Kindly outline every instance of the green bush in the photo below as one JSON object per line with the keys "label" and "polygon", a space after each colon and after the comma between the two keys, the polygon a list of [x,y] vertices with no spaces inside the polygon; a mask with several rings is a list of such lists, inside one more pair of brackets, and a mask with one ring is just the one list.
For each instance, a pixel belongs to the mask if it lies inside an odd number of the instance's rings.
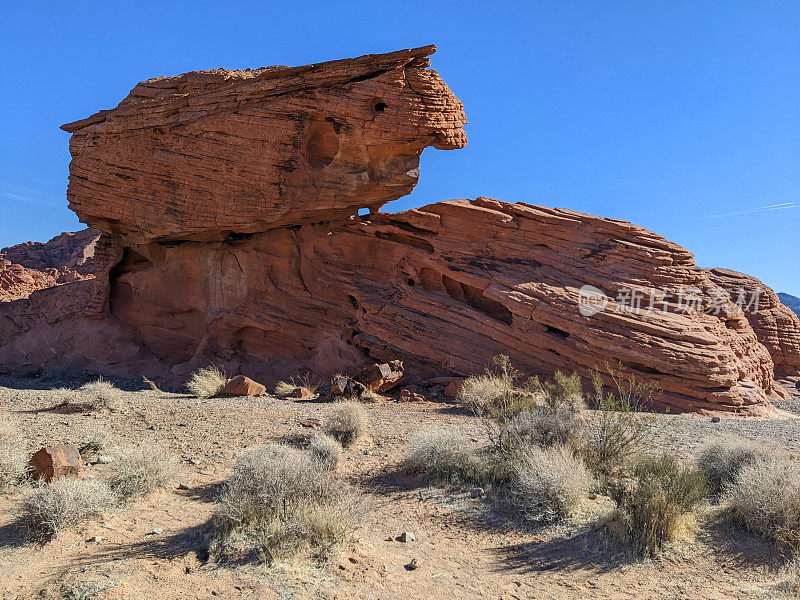
{"label": "green bush", "polygon": [[619,479],[610,488],[612,497],[617,504],[616,519],[622,529],[622,536],[635,547],[637,553],[652,555],[661,550],[665,544],[677,537],[686,519],[706,497],[707,491],[704,475],[698,471],[680,465],[674,457],[666,455],[641,458],[634,463],[629,477]]}

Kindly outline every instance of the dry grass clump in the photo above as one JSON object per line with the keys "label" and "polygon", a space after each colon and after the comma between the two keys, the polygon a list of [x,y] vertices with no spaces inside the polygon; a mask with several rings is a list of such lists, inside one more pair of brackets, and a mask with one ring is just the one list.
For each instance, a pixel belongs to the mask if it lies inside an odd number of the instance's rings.
{"label": "dry grass clump", "polygon": [[738,437],[731,436],[709,443],[702,448],[697,459],[697,466],[706,476],[711,492],[715,494],[721,493],[724,488],[734,482],[744,467],[753,464],[761,458],[765,458],[767,454],[763,447],[753,441]]}
{"label": "dry grass clump", "polygon": [[665,544],[678,538],[692,520],[694,511],[708,494],[704,476],[700,472],[680,465],[674,457],[665,454],[657,457],[644,457],[635,462],[629,476],[616,481],[611,487],[611,495],[617,505],[615,520],[618,535],[633,545],[635,552],[642,555],[653,555],[662,549]]}
{"label": "dry grass clump", "polygon": [[749,530],[778,542],[787,547],[790,552],[797,553],[800,549],[800,464],[796,461],[773,456],[761,456],[741,468],[735,480],[724,488],[724,498],[729,504],[733,519],[739,522]]}
{"label": "dry grass clump", "polygon": [[227,375],[223,369],[214,365],[209,365],[198,370],[191,374],[190,378],[186,385],[190,393],[200,398],[210,398],[219,395],[223,390],[228,380]]}
{"label": "dry grass clump", "polygon": [[51,483],[38,488],[22,502],[18,516],[20,525],[26,529],[32,537],[46,540],[67,529],[73,528],[86,521],[98,518],[114,507],[117,498],[106,482],[92,479],[59,478]]}
{"label": "dry grass clump", "polygon": [[322,384],[322,380],[317,376],[309,372],[297,377],[291,377],[289,382],[283,381],[279,381],[274,388],[274,393],[279,396],[285,397],[290,395],[296,388],[307,388],[312,394],[316,394],[318,389]]}
{"label": "dry grass clump", "polygon": [[553,446],[542,449],[534,447],[527,448],[514,470],[514,475],[508,487],[505,502],[519,518],[527,522],[542,523],[550,523],[568,518],[575,513],[581,500],[587,496],[592,479],[582,460],[574,455],[572,450],[564,446]]}
{"label": "dry grass clump", "polygon": [[309,451],[315,464],[323,470],[330,471],[335,470],[339,463],[342,447],[337,440],[323,433],[317,432],[311,439],[309,445]]}
{"label": "dry grass clump", "polygon": [[464,380],[458,398],[465,407],[478,416],[502,424],[515,415],[540,405],[540,385],[538,379],[533,378],[524,383],[520,383],[521,375],[512,365],[507,355],[501,355],[493,359],[494,371],[488,370],[484,374],[472,376]]}
{"label": "dry grass clump", "polygon": [[345,448],[352,446],[356,441],[365,435],[367,429],[366,416],[364,409],[357,401],[343,401],[333,405],[328,414],[325,420],[325,425],[324,429],[327,434],[339,442]]}
{"label": "dry grass clump", "polygon": [[96,379],[98,380],[87,383],[82,386],[67,400],[68,404],[73,405],[77,408],[90,411],[113,410],[118,406],[121,394],[121,391],[110,382],[101,378]]}
{"label": "dry grass clump", "polygon": [[28,465],[28,457],[22,437],[14,421],[7,415],[0,414],[0,491],[18,483],[26,477]]}
{"label": "dry grass clump", "polygon": [[284,445],[271,444],[246,452],[238,459],[232,475],[224,482],[212,520],[211,551],[222,558],[256,555],[260,560],[268,564],[308,555],[319,562],[327,560],[339,545],[345,542],[358,525],[363,509],[359,494],[319,467],[308,453]]}
{"label": "dry grass clump", "polygon": [[144,496],[156,490],[166,487],[178,473],[179,465],[175,457],[159,446],[150,444],[140,444],[139,446],[122,449],[115,454],[114,465],[117,472],[110,482],[110,486],[114,493],[122,500]]}

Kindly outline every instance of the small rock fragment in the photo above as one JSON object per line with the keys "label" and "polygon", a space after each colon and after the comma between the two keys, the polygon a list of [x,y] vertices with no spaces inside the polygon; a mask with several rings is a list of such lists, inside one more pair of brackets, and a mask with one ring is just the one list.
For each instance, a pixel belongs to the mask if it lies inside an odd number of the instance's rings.
{"label": "small rock fragment", "polygon": [[397,538],[397,540],[401,542],[411,542],[416,541],[415,533],[408,531],[401,533]]}
{"label": "small rock fragment", "polygon": [[485,492],[483,488],[481,487],[475,487],[470,489],[470,496],[473,498],[478,498],[483,496]]}
{"label": "small rock fragment", "polygon": [[288,397],[294,399],[307,400],[315,398],[315,394],[305,387],[299,386],[301,387],[296,387],[289,393]]}
{"label": "small rock fragment", "polygon": [[87,542],[92,543],[98,543],[102,542],[102,537],[98,535],[96,535],[86,540]]}
{"label": "small rock fragment", "polygon": [[409,571],[412,571],[418,569],[419,565],[418,561],[416,558],[412,558],[412,559],[409,563],[405,565],[405,569]]}
{"label": "small rock fragment", "polygon": [[721,418],[718,416],[714,416],[710,419],[712,423],[717,423],[721,421]]}

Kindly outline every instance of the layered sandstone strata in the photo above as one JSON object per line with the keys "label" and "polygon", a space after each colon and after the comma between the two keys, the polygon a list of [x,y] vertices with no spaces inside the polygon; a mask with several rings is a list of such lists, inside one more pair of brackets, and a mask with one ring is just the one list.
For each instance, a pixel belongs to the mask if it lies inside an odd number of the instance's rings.
{"label": "layered sandstone strata", "polygon": [[69,197],[71,207],[85,223],[114,235],[129,234],[140,239],[218,239],[306,222],[340,220],[362,209],[373,210],[410,192],[419,179],[419,156],[427,145],[446,150],[465,146],[463,107],[436,72],[427,68],[435,46],[298,67],[274,67],[240,71],[220,69],[152,79],[138,84],[116,108],[62,127],[72,134]]}
{"label": "layered sandstone strata", "polygon": [[783,304],[774,290],[754,277],[727,269],[716,268],[707,270],[710,279],[727,292],[731,300],[742,308],[759,341],[768,349],[778,373],[792,375],[800,372],[800,318],[788,307]]}
{"label": "layered sandstone strata", "polygon": [[[191,370],[212,362],[267,383],[305,369],[326,376],[338,371],[354,373],[363,365],[401,359],[410,375],[463,375],[483,370],[495,354],[508,354],[520,369],[545,375],[561,369],[589,376],[595,368],[609,382],[612,369],[661,386],[660,406],[674,410],[718,410],[751,414],[769,413],[769,396],[780,392],[773,380],[773,361],[743,313],[681,247],[631,223],[572,212],[482,198],[444,202],[397,214],[377,213],[379,206],[410,191],[418,178],[418,158],[423,147],[458,148],[465,144],[462,106],[427,63],[430,47],[304,67],[193,73],[143,82],[116,108],[72,125],[70,203],[81,219],[104,232],[95,247],[96,279],[35,293],[27,300],[0,305],[0,365],[43,364],[70,358],[105,373],[159,375],[181,383]],[[578,309],[583,286],[592,286],[597,310]]]}

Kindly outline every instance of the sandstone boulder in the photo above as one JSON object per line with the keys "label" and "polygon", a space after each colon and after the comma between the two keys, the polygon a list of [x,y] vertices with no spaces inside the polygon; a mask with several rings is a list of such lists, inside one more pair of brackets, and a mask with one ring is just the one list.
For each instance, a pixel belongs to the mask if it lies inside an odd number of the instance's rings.
{"label": "sandstone boulder", "polygon": [[312,391],[305,387],[299,386],[301,387],[297,387],[289,393],[288,397],[293,399],[306,400],[314,399],[316,396]]}
{"label": "sandstone boulder", "polygon": [[221,394],[229,396],[262,396],[266,394],[266,387],[263,385],[243,375],[238,375],[227,382]]}
{"label": "sandstone boulder", "polygon": [[404,374],[402,361],[394,360],[386,363],[373,364],[363,369],[356,375],[354,379],[362,384],[368,389],[375,392],[385,392],[397,387],[400,383]]}
{"label": "sandstone boulder", "polygon": [[271,67],[238,71],[219,69],[153,79],[139,83],[117,107],[62,127],[72,134],[68,201],[83,222],[113,235],[130,234],[141,240],[168,239],[223,240],[286,225],[325,221],[341,221],[363,209],[376,212],[381,205],[409,193],[418,181],[420,152],[429,145],[446,150],[465,146],[463,106],[434,70],[427,69],[434,46],[297,67]]}
{"label": "sandstone boulder", "polygon": [[36,479],[43,479],[48,482],[59,477],[77,475],[82,471],[83,462],[77,446],[70,444],[54,444],[43,448],[34,454],[30,460],[31,478]]}
{"label": "sandstone boulder", "polygon": [[351,398],[357,398],[364,394],[367,390],[365,385],[349,377],[341,375],[338,375],[333,378],[331,382],[331,388],[330,392],[332,396],[341,396]]}

